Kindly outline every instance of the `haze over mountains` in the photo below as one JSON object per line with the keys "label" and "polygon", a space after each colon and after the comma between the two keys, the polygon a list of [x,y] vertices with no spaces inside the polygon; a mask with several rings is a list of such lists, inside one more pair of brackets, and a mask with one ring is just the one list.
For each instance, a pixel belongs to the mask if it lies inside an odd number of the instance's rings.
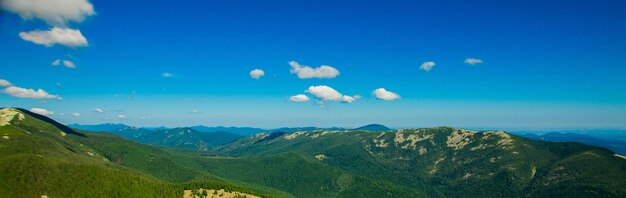
{"label": "haze over mountains", "polygon": [[[209,140],[196,135],[216,132],[196,132],[191,128],[157,129],[147,131],[160,131],[167,136],[150,136],[166,140],[156,145],[170,145],[155,147],[137,143],[113,134],[70,129],[49,118],[21,109],[5,108],[0,110],[0,135],[0,170],[0,194],[12,197],[35,197],[45,195],[52,197],[109,197],[119,195],[138,197],[182,197],[184,189],[223,189],[268,197],[501,197],[626,197],[626,159],[606,149],[575,143],[556,143],[530,140],[501,131],[475,131],[445,127],[391,130],[382,132],[359,130],[318,130],[291,132],[264,132],[230,141],[216,142],[216,146],[196,147],[191,150],[171,149],[167,147],[178,147],[178,141],[169,141],[168,136],[177,137],[170,140],[179,140],[177,134],[192,134],[191,139],[182,141],[201,140],[208,145]],[[131,126],[117,129],[136,129]]]}

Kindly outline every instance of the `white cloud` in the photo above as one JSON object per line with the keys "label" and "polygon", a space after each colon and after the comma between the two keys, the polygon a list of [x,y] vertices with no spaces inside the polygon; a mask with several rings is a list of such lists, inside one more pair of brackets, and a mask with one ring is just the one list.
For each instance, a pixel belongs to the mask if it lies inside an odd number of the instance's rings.
{"label": "white cloud", "polygon": [[43,45],[49,47],[51,47],[57,44],[62,45],[73,48],[79,47],[83,47],[88,46],[88,42],[86,38],[82,34],[79,29],[77,30],[66,28],[53,27],[51,30],[46,31],[36,30],[28,32],[20,32],[19,36],[24,40],[32,42],[36,44]]}
{"label": "white cloud", "polygon": [[300,79],[317,78],[334,78],[340,74],[338,70],[333,67],[325,65],[323,65],[317,68],[313,68],[305,65],[301,65],[295,61],[291,61],[290,60],[289,65],[293,68],[289,71],[293,74],[297,74],[297,75]]}
{"label": "white cloud", "polygon": [[162,77],[166,78],[170,78],[176,76],[173,74],[168,72],[164,72],[163,74],[162,72]]}
{"label": "white cloud", "polygon": [[189,111],[189,113],[194,114],[202,113],[202,112],[196,109],[192,109],[194,110]]}
{"label": "white cloud", "polygon": [[46,110],[47,109],[37,108],[31,108],[30,110],[31,112],[46,116],[49,116],[54,114],[54,112]]}
{"label": "white cloud", "polygon": [[53,99],[62,100],[61,96],[56,95],[52,95],[41,89],[36,90],[23,88],[14,86],[10,86],[6,88],[5,88],[3,92],[4,93],[11,96],[21,98],[43,99]]}
{"label": "white cloud", "polygon": [[470,65],[474,65],[483,63],[484,62],[480,59],[474,58],[468,58],[463,62]]}
{"label": "white cloud", "polygon": [[0,79],[0,87],[3,87],[12,86],[12,85],[9,81],[2,79]]}
{"label": "white cloud", "polygon": [[290,101],[295,102],[304,102],[309,101],[309,97],[303,94],[296,94],[298,95],[291,96],[289,99]]}
{"label": "white cloud", "polygon": [[342,98],[342,102],[349,103],[349,104],[357,100],[357,97],[344,95]]}
{"label": "white cloud", "polygon": [[332,88],[324,85],[319,85],[321,86],[311,86],[305,91],[313,95],[317,98],[321,100],[325,100],[341,102],[350,103],[354,102],[357,99],[361,97],[359,96],[348,96],[344,95]]}
{"label": "white cloud", "polygon": [[50,25],[57,26],[66,26],[69,21],[81,23],[87,16],[92,16],[96,14],[94,11],[93,6],[88,0],[2,0],[0,3],[0,7],[6,10],[17,14],[24,19],[39,19],[44,21]]}
{"label": "white cloud", "polygon": [[436,65],[435,62],[431,61],[427,62],[425,62],[421,64],[420,69],[420,70],[424,70],[424,71],[428,72]]}
{"label": "white cloud", "polygon": [[387,89],[381,88],[379,88],[373,91],[373,95],[378,99],[387,101],[396,100],[400,98],[400,96],[393,92],[385,90]]}
{"label": "white cloud", "polygon": [[79,117],[81,114],[76,112],[71,114],[71,115],[75,117]]}
{"label": "white cloud", "polygon": [[59,113],[59,116],[65,116],[65,113]]}
{"label": "white cloud", "polygon": [[319,85],[321,86],[311,86],[305,91],[309,93],[310,93],[319,99],[324,100],[328,100],[339,101],[342,99],[343,95],[334,89],[330,87],[323,85]]}
{"label": "white cloud", "polygon": [[104,110],[100,108],[95,108],[93,111],[97,113],[104,113]]}
{"label": "white cloud", "polygon": [[59,66],[61,64],[61,60],[59,59],[57,59],[50,64],[53,66]]}
{"label": "white cloud", "polygon": [[125,119],[126,117],[126,116],[122,114],[118,114],[118,116],[117,117],[121,119]]}
{"label": "white cloud", "polygon": [[76,67],[75,63],[74,63],[71,61],[67,60],[63,60],[63,65],[68,68],[75,69]]}
{"label": "white cloud", "polygon": [[251,71],[250,72],[249,74],[252,79],[258,79],[266,74],[265,73],[263,70],[259,69],[255,69]]}

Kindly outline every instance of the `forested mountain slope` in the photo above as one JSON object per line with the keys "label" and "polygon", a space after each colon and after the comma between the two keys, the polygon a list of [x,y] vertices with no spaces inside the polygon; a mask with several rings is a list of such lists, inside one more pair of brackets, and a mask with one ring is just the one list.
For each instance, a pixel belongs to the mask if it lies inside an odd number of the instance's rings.
{"label": "forested mountain slope", "polygon": [[236,156],[266,156],[287,152],[298,152],[316,159],[329,166],[336,167],[356,175],[367,177],[427,192],[431,196],[464,197],[512,196],[516,197],[537,196],[541,197],[557,195],[575,197],[599,196],[604,197],[622,197],[626,195],[626,161],[607,149],[575,143],[558,143],[534,141],[514,136],[502,131],[490,131],[482,132],[444,127],[418,129],[404,129],[386,132],[352,131],[320,131],[288,133],[264,133],[242,139],[219,149],[224,153]]}

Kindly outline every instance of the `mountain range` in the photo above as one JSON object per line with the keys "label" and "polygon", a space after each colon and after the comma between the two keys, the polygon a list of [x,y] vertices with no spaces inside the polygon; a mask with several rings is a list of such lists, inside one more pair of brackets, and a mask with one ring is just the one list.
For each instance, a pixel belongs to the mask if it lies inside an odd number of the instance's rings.
{"label": "mountain range", "polygon": [[[604,148],[569,142],[553,142],[539,141],[513,135],[503,131],[478,131],[444,127],[372,131],[343,129],[339,130],[317,130],[290,132],[264,132],[218,143],[213,148],[189,150],[142,144],[111,133],[93,132],[70,128],[51,119],[19,108],[3,108],[0,112],[0,195],[10,197],[37,197],[43,195],[53,197],[182,197],[184,189],[222,189],[266,197],[626,197],[626,158]],[[145,129],[147,133],[157,131],[168,136],[150,136],[156,139],[178,134],[194,134],[193,139],[203,139],[191,128]],[[162,144],[179,143],[176,141],[166,141]],[[129,136],[145,136],[143,132]]]}
{"label": "mountain range", "polygon": [[617,153],[622,155],[626,155],[626,141],[616,138],[608,138],[600,136],[600,137],[570,132],[551,132],[543,134],[527,133],[522,133],[518,135],[531,139],[545,141],[558,142],[577,142],[585,144],[603,147],[611,150]]}

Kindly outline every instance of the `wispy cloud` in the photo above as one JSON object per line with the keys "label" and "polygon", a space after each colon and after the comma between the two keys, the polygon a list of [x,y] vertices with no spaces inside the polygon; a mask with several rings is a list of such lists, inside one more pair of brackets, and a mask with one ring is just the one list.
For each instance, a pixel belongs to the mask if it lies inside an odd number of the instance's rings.
{"label": "wispy cloud", "polygon": [[421,70],[425,70],[423,71],[429,72],[436,64],[435,62],[431,61],[427,62],[425,62],[421,64],[420,69]]}
{"label": "wispy cloud", "polygon": [[61,65],[62,62],[63,66],[67,67],[68,68],[75,69],[76,67],[75,63],[69,60],[65,60],[58,59],[54,60],[51,64],[53,66],[57,66]]}
{"label": "wispy cloud", "polygon": [[41,108],[31,108],[30,110],[31,112],[46,116],[49,116],[54,114],[54,112]]}
{"label": "wispy cloud", "polygon": [[470,65],[474,65],[483,63],[484,62],[480,59],[474,58],[468,58],[463,62]]}
{"label": "wispy cloud", "polygon": [[71,61],[67,60],[64,60],[63,63],[64,66],[68,68],[75,69],[76,67],[75,63]]}
{"label": "wispy cloud", "polygon": [[323,65],[317,68],[313,68],[305,65],[301,65],[297,62],[295,61],[291,61],[290,60],[289,65],[293,68],[289,71],[293,74],[297,74],[297,75],[300,79],[317,78],[334,78],[340,74],[340,72],[335,68],[327,65]]}
{"label": "wispy cloud", "polygon": [[160,75],[165,78],[171,78],[176,76],[173,74],[173,73],[165,72]]}

